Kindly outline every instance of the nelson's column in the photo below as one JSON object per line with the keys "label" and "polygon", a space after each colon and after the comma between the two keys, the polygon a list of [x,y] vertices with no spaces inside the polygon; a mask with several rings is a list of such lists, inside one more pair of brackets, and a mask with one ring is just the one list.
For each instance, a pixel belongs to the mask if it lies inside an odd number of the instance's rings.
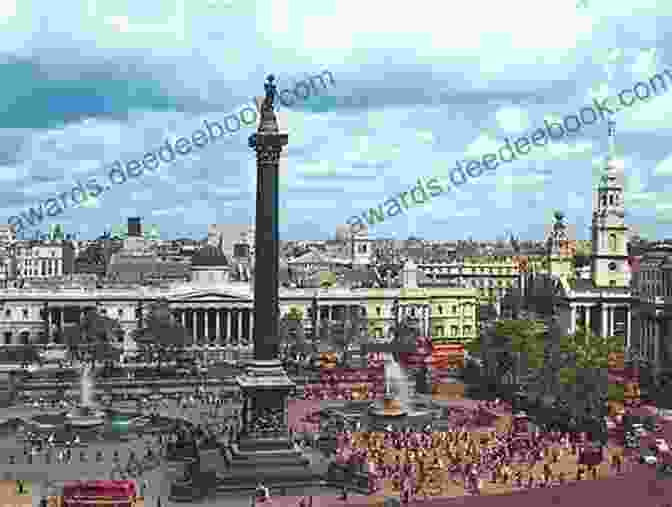
{"label": "nelson's column", "polygon": [[287,375],[278,357],[279,345],[278,271],[279,263],[278,198],[279,161],[283,147],[288,143],[288,133],[280,133],[273,105],[276,88],[271,74],[265,84],[266,94],[260,108],[260,122],[256,133],[249,137],[249,146],[256,151],[257,163],[256,224],[256,250],[254,280],[254,359],[246,367],[245,373],[236,379],[245,399],[241,414],[241,429],[236,440],[226,452],[227,471],[218,477],[219,489],[253,490],[260,481],[270,488],[287,488],[288,494],[293,488],[298,495],[304,487],[317,482],[317,478],[309,467],[310,461],[290,439],[287,422],[287,397],[296,385]]}

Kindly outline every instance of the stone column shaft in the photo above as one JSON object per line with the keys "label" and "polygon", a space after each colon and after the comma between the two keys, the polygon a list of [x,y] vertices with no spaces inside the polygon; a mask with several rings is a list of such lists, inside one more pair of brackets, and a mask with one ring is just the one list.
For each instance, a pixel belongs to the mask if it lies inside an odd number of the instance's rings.
{"label": "stone column shaft", "polygon": [[209,309],[207,308],[205,309],[204,310],[204,338],[206,343],[209,343],[210,336],[209,333]]}
{"label": "stone column shaft", "polygon": [[250,338],[254,336],[254,312],[248,312],[249,318],[249,332]]}
{"label": "stone column shaft", "polygon": [[609,336],[613,336],[615,331],[615,312],[616,308],[613,307],[609,309]]}
{"label": "stone column shaft", "polygon": [[590,320],[591,314],[591,307],[589,306],[584,306],[585,324],[586,331],[590,332],[591,330],[591,324]]}
{"label": "stone column shaft", "polygon": [[192,336],[195,344],[197,344],[197,310],[193,308],[192,313],[192,325],[193,327],[192,332]]}
{"label": "stone column shaft", "polygon": [[218,345],[222,345],[221,340],[221,309],[217,307],[216,312],[216,337],[217,343]]}
{"label": "stone column shaft", "polygon": [[49,339],[49,343],[53,343],[53,335],[52,331],[53,325],[53,309],[49,308],[47,308],[48,323],[48,327],[47,334]]}
{"label": "stone column shaft", "polygon": [[[625,330],[625,346],[626,350],[629,350],[631,346],[631,338],[632,316],[632,312],[630,307],[626,307]],[[654,322],[655,324],[655,319]]]}
{"label": "stone column shaft", "polygon": [[572,334],[576,332],[576,331],[577,309],[575,305],[571,305],[570,314],[570,331],[569,329],[570,334]]}

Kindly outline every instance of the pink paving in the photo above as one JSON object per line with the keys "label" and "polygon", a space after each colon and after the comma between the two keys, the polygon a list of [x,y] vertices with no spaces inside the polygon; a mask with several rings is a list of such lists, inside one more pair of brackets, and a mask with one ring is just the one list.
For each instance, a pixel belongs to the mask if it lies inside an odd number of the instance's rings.
{"label": "pink paving", "polygon": [[[463,505],[469,507],[582,507],[592,504],[613,507],[667,507],[672,505],[672,479],[657,479],[654,472],[649,468],[639,467],[627,475],[594,481],[590,480],[544,489],[540,488],[503,495],[458,497],[454,498],[435,498],[424,501],[420,500],[411,501],[408,507],[434,507]],[[350,494],[347,503],[334,496],[313,496],[313,507],[370,506],[380,501],[380,497],[376,498]],[[301,497],[279,497],[272,497],[271,502],[258,504],[261,507],[297,507]]]}
{"label": "pink paving", "polygon": [[313,432],[319,430],[319,423],[311,423],[304,420],[304,417],[313,412],[319,411],[322,407],[319,400],[304,400],[290,399],[288,402],[288,422],[289,426],[294,428],[298,431],[302,431]]}

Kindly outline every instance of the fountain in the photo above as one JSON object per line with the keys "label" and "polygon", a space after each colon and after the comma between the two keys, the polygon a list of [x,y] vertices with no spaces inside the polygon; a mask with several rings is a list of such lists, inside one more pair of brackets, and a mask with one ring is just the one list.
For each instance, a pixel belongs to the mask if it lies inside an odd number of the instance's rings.
{"label": "fountain", "polygon": [[88,428],[104,424],[105,420],[105,413],[96,409],[93,400],[93,380],[90,366],[84,366],[82,372],[80,380],[80,405],[73,408],[70,412],[66,414],[67,421],[72,427],[81,428]]}
{"label": "fountain", "polygon": [[383,403],[376,403],[370,408],[370,412],[376,416],[389,417],[396,417],[405,415],[409,404],[407,384],[405,381],[403,372],[398,364],[393,361],[391,357],[386,357],[384,368],[385,389]]}
{"label": "fountain", "polygon": [[433,416],[429,410],[425,410],[426,406],[413,403],[410,398],[408,388],[408,381],[400,365],[392,359],[392,355],[385,355],[385,390],[383,402],[377,401],[370,405],[368,412],[363,418],[370,429],[377,430],[391,426],[395,428],[414,427],[423,426],[430,422]]}

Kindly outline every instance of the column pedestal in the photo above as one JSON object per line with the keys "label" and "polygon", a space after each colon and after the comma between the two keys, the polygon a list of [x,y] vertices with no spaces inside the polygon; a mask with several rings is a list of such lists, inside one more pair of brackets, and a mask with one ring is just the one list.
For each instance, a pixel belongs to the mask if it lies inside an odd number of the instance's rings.
{"label": "column pedestal", "polygon": [[[310,461],[290,438],[287,426],[287,396],[295,387],[295,383],[289,378],[278,360],[270,360],[266,361],[254,360],[247,365],[245,374],[236,379],[239,386],[246,399],[247,414],[243,418],[243,426],[236,442],[232,443],[225,453],[226,471],[218,477],[217,491],[247,490],[254,489],[260,481],[268,485],[286,484],[291,489],[316,484],[319,480],[317,473],[310,468]],[[279,423],[277,432],[270,431],[271,425],[265,426],[263,422],[275,418]]]}

